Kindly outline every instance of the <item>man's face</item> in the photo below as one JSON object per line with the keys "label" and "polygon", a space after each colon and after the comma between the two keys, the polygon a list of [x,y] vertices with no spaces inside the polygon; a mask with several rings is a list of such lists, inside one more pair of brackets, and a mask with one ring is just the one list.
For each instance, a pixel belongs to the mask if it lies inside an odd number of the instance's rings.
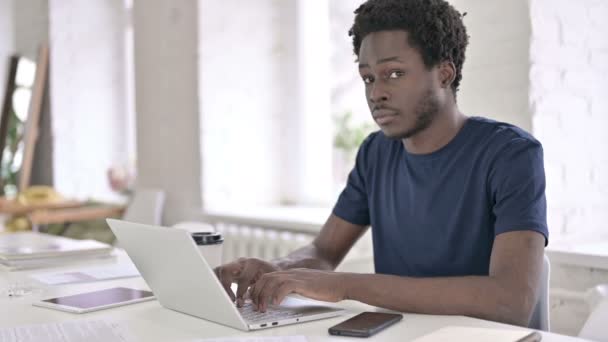
{"label": "man's face", "polygon": [[440,107],[441,91],[437,68],[427,68],[419,51],[409,45],[407,32],[399,30],[393,31],[381,31],[368,34],[363,40],[359,52],[359,71],[364,82],[367,101],[374,119],[386,136],[398,139],[410,138],[429,126],[437,115]]}

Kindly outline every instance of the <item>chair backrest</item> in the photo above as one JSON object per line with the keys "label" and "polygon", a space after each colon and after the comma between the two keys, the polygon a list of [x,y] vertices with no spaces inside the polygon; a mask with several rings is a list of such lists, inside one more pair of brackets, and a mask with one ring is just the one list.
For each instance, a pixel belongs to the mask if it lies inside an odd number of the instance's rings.
{"label": "chair backrest", "polygon": [[579,337],[596,341],[608,341],[608,284],[599,285],[592,289],[591,290],[588,296],[588,300],[591,310],[591,314],[587,319],[580,332]]}
{"label": "chair backrest", "polygon": [[550,262],[546,254],[544,257],[538,299],[534,309],[532,317],[529,324],[530,328],[546,331],[549,331],[550,327],[549,312],[549,291],[550,269]]}
{"label": "chair backrest", "polygon": [[136,189],[123,217],[125,221],[151,225],[162,225],[162,218],[165,196],[163,191],[151,189]]}

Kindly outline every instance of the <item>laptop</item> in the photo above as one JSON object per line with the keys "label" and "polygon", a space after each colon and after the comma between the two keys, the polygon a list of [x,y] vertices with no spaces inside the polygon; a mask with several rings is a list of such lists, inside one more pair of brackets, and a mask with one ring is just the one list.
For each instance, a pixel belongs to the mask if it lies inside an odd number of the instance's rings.
{"label": "laptop", "polygon": [[289,296],[278,306],[270,306],[265,313],[254,311],[251,304],[248,300],[242,308],[238,308],[225,291],[215,274],[199,251],[189,232],[185,230],[147,225],[112,219],[106,220],[118,240],[119,245],[124,248],[162,306],[166,308],[244,331],[255,330],[333,317],[345,313],[343,309],[334,307],[323,303]]}

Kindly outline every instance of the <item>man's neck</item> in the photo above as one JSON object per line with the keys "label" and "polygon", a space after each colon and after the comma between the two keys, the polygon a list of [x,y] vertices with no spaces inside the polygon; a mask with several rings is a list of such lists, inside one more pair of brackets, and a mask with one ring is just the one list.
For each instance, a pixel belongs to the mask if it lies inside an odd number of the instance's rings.
{"label": "man's neck", "polygon": [[416,154],[428,154],[437,151],[449,143],[457,134],[463,126],[467,117],[458,110],[457,106],[455,106],[441,113],[437,116],[429,127],[412,137],[402,140],[404,147],[409,153]]}

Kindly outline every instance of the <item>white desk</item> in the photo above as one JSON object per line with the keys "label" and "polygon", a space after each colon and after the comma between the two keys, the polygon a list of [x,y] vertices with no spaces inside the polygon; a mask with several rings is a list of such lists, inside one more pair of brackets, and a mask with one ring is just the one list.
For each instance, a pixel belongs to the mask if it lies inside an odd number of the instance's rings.
{"label": "white desk", "polygon": [[[55,296],[72,294],[117,286],[126,286],[144,289],[149,289],[141,277],[98,282],[52,286],[41,285],[42,291],[19,298],[10,298],[3,296],[0,300],[0,327],[11,327],[16,325],[58,322],[79,319],[115,319],[126,323],[130,330],[137,339],[143,341],[180,341],[201,338],[236,336],[306,335],[309,341],[355,341],[354,338],[330,336],[327,332],[328,328],[361,311],[375,311],[375,308],[359,303],[350,301],[341,303],[343,307],[349,310],[349,314],[340,317],[253,332],[244,332],[210,322],[163,308],[157,301],[147,302],[85,314],[72,314],[31,306],[34,300]],[[406,314],[401,322],[373,337],[373,341],[408,341],[445,326],[452,325],[482,327],[492,327],[515,328],[507,325],[461,316],[438,316]],[[26,279],[28,275],[48,271],[76,271],[78,266],[51,269],[13,272],[13,279]],[[572,342],[583,340],[566,336],[543,332],[543,341],[552,342]],[[129,261],[124,257],[119,257],[118,261],[98,262],[94,265]],[[1,287],[5,286],[6,274],[3,274]]]}

